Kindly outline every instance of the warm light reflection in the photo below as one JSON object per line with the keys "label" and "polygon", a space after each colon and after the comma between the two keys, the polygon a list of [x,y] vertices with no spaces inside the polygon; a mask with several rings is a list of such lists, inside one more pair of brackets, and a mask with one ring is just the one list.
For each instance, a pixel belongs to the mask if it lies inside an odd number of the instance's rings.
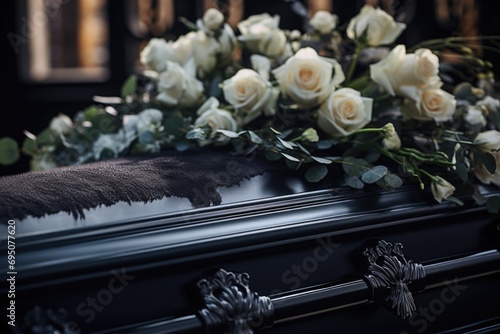
{"label": "warm light reflection", "polygon": [[107,0],[46,1],[42,0],[28,0],[27,20],[31,34],[29,41],[29,64],[28,79],[32,81],[53,81],[64,82],[87,81],[103,81],[109,76],[107,65],[109,56],[108,41],[108,24],[106,16],[106,10]]}

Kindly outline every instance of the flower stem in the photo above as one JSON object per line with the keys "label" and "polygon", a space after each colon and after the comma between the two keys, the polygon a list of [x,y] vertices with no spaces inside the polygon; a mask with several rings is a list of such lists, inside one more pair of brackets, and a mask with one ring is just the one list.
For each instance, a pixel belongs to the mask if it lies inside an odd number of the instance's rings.
{"label": "flower stem", "polygon": [[346,81],[346,83],[349,83],[354,75],[361,52],[363,48],[364,47],[360,44],[357,44],[356,50],[352,62],[351,62],[348,74]]}

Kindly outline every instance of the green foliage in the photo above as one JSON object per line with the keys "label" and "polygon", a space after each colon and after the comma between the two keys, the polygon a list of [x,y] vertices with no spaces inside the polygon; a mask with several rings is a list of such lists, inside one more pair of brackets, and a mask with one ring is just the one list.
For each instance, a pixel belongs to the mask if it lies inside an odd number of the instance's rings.
{"label": "green foliage", "polygon": [[137,77],[136,75],[132,75],[126,80],[121,89],[121,97],[124,98],[125,98],[133,94],[135,91],[137,87]]}
{"label": "green foliage", "polygon": [[5,137],[0,139],[0,164],[5,165],[10,165],[14,164],[18,160],[20,156],[19,154],[19,150],[17,142],[13,139],[9,137]]}

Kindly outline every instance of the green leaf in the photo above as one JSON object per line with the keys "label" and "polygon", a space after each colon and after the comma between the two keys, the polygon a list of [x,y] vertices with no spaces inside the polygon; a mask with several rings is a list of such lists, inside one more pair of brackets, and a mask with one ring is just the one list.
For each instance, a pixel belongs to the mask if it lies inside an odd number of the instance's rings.
{"label": "green leaf", "polygon": [[250,137],[251,142],[252,142],[259,145],[262,144],[263,144],[263,140],[254,132],[252,131],[248,131],[248,133]]}
{"label": "green leaf", "polygon": [[383,166],[374,166],[374,167],[362,173],[361,178],[363,182],[370,184],[372,184],[376,182],[386,175],[388,171],[387,167]]}
{"label": "green leaf", "polygon": [[17,142],[13,139],[9,137],[5,137],[0,139],[0,164],[5,165],[11,165],[15,163],[19,158],[19,151]]}
{"label": "green leaf", "polygon": [[234,139],[239,137],[239,134],[233,131],[225,130],[217,130],[216,133],[219,133],[229,138],[230,138]]}
{"label": "green leaf", "polygon": [[332,140],[321,140],[316,143],[317,148],[320,150],[326,150],[330,149],[333,145],[333,144]]}
{"label": "green leaf", "polygon": [[305,177],[307,181],[314,183],[321,181],[328,173],[328,168],[324,165],[317,165],[308,169],[305,174]]}
{"label": "green leaf", "polygon": [[25,153],[32,156],[33,155],[35,154],[37,149],[36,138],[34,139],[30,137],[26,137],[24,141],[23,140],[22,151]]}
{"label": "green leaf", "polygon": [[487,202],[485,198],[478,193],[476,193],[472,196],[476,203],[477,204],[480,206],[482,206],[486,204]]}
{"label": "green leaf", "polygon": [[121,89],[121,97],[124,98],[134,93],[136,89],[137,85],[137,77],[136,75],[132,75],[126,80]]}
{"label": "green leaf", "polygon": [[398,188],[402,186],[403,182],[403,180],[398,176],[394,174],[387,174],[384,176],[384,180],[387,184],[388,185],[393,188]]}
{"label": "green leaf", "polygon": [[291,169],[296,170],[298,170],[301,165],[300,159],[299,161],[285,160],[286,161],[286,165]]}
{"label": "green leaf", "polygon": [[122,126],[122,120],[120,117],[114,116],[110,114],[103,111],[99,111],[98,115],[93,118],[92,121],[93,128],[104,134],[112,134],[117,132]]}
{"label": "green leaf", "polygon": [[496,160],[494,156],[492,154],[488,153],[484,153],[483,155],[483,159],[484,165],[488,171],[489,173],[494,174],[496,170]]}
{"label": "green leaf", "polygon": [[457,174],[459,177],[463,182],[467,182],[468,180],[468,174],[469,170],[466,164],[462,161],[463,162],[457,162],[456,165],[456,170]]}
{"label": "green leaf", "polygon": [[446,198],[446,201],[448,201],[456,204],[460,206],[463,206],[464,205],[463,201],[462,201],[459,199],[453,196],[450,196]]}
{"label": "green leaf", "polygon": [[207,139],[207,135],[205,131],[201,128],[196,128],[191,130],[186,134],[186,138],[189,139],[205,140]]}
{"label": "green leaf", "polygon": [[297,145],[301,151],[302,150],[305,154],[310,155],[312,154],[302,145],[298,143],[297,144]]}
{"label": "green leaf", "polygon": [[172,135],[176,137],[178,137],[182,136],[182,131],[180,130],[184,128],[184,120],[181,114],[177,113],[174,113],[165,119],[163,123],[166,135]]}
{"label": "green leaf", "polygon": [[358,176],[352,175],[348,176],[347,173],[345,179],[346,184],[355,189],[362,189],[364,188],[364,184]]}
{"label": "green leaf", "polygon": [[349,156],[343,159],[345,163],[342,164],[342,166],[345,172],[349,175],[356,175],[359,173],[360,169],[357,162],[358,159]]}
{"label": "green leaf", "polygon": [[283,156],[288,160],[295,162],[300,162],[300,159],[297,158],[285,153],[281,152],[282,157]]}
{"label": "green leaf", "polygon": [[101,113],[103,111],[96,106],[90,106],[86,108],[83,113],[84,117],[84,120],[88,121],[92,121],[94,117],[95,117]]}
{"label": "green leaf", "polygon": [[498,214],[500,211],[500,196],[494,196],[496,197],[491,197],[487,199],[486,207],[487,211],[491,213]]}
{"label": "green leaf", "polygon": [[281,154],[270,150],[266,150],[264,153],[265,158],[271,161],[276,161],[282,158],[282,156]]}
{"label": "green leaf", "polygon": [[365,156],[365,160],[370,163],[375,163],[380,157],[382,155],[378,152],[370,152]]}
{"label": "green leaf", "polygon": [[292,150],[293,150],[293,147],[291,143],[283,140],[281,138],[277,137],[276,137],[281,144],[286,148]]}
{"label": "green leaf", "polygon": [[329,165],[327,164],[332,164],[332,160],[326,159],[326,158],[311,156],[312,159],[319,163]]}
{"label": "green leaf", "polygon": [[151,144],[155,142],[155,137],[153,132],[149,131],[145,131],[139,134],[139,142],[142,144],[146,145]]}
{"label": "green leaf", "polygon": [[55,139],[52,132],[49,128],[47,128],[41,132],[36,138],[36,142],[37,146],[44,146],[53,145]]}

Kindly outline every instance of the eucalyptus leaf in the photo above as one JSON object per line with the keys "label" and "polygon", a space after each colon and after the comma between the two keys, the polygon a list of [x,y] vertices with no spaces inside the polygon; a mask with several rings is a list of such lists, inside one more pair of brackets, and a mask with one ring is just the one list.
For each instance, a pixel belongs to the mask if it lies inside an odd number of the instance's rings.
{"label": "eucalyptus leaf", "polygon": [[312,159],[317,162],[322,164],[329,165],[327,164],[332,164],[332,160],[320,157],[312,156],[311,157]]}
{"label": "eucalyptus leaf", "polygon": [[254,132],[252,131],[248,131],[248,133],[250,137],[251,142],[252,142],[259,145],[262,144],[263,144],[263,140]]}
{"label": "eucalyptus leaf", "polygon": [[394,174],[389,174],[391,173],[387,174],[386,174],[383,179],[387,184],[388,185],[393,188],[398,188],[402,186],[403,182],[403,180],[398,176]]}
{"label": "eucalyptus leaf", "polygon": [[279,135],[283,134],[282,133],[278,131],[271,127],[270,126],[270,130],[276,134]]}
{"label": "eucalyptus leaf", "polygon": [[453,196],[450,196],[446,198],[446,201],[448,201],[456,204],[460,206],[463,206],[464,205],[463,201],[462,201],[459,199]]}
{"label": "eucalyptus leaf", "polygon": [[500,196],[494,196],[496,197],[491,197],[487,199],[486,206],[487,211],[491,213],[497,214],[500,213]]}
{"label": "eucalyptus leaf", "polygon": [[305,176],[306,180],[313,183],[316,183],[320,181],[324,178],[325,178],[328,173],[328,168],[324,165],[317,165],[310,168],[306,171]]}
{"label": "eucalyptus leaf", "polygon": [[333,145],[333,142],[330,140],[321,140],[316,143],[317,148],[320,150],[326,150],[330,149]]}
{"label": "eucalyptus leaf", "polygon": [[312,154],[302,145],[298,143],[297,144],[297,145],[301,151],[302,150],[305,154],[310,155]]}
{"label": "eucalyptus leaf", "polygon": [[483,161],[484,165],[488,171],[489,173],[494,174],[496,170],[496,161],[495,157],[491,154],[486,152],[486,153],[483,154]]}
{"label": "eucalyptus leaf", "polygon": [[353,157],[348,156],[343,159],[344,163],[342,165],[343,170],[349,175],[354,175],[358,174],[359,170],[359,167],[355,166],[357,165],[356,161],[357,159]]}
{"label": "eucalyptus leaf", "polygon": [[345,180],[346,184],[355,189],[362,189],[364,188],[364,184],[358,176],[352,175],[348,175],[346,174]]}
{"label": "eucalyptus leaf", "polygon": [[219,133],[229,138],[234,139],[239,137],[239,134],[233,131],[225,130],[217,130],[216,133]]}
{"label": "eucalyptus leaf", "polygon": [[135,92],[137,85],[137,77],[136,75],[132,75],[126,80],[121,89],[121,97],[124,98],[131,95]]}
{"label": "eucalyptus leaf", "polygon": [[375,163],[380,157],[382,155],[378,152],[370,152],[365,156],[365,160],[370,163]]}
{"label": "eucalyptus leaf", "polygon": [[95,117],[103,110],[101,110],[96,106],[88,106],[83,112],[83,117],[85,121],[92,121],[94,117]]}
{"label": "eucalyptus leaf", "polygon": [[282,157],[282,155],[281,154],[270,150],[266,150],[264,153],[265,158],[271,161],[276,161],[281,159]]}
{"label": "eucalyptus leaf", "polygon": [[165,119],[163,123],[164,127],[165,130],[164,130],[167,135],[172,135],[176,137],[180,137],[182,134],[181,128],[182,130],[184,127],[184,120],[181,114],[177,113],[174,113]]}
{"label": "eucalyptus leaf", "polygon": [[469,170],[465,162],[461,161],[456,163],[456,171],[458,176],[463,182],[467,182],[468,180],[468,174]]}
{"label": "eucalyptus leaf", "polygon": [[15,163],[19,158],[19,151],[17,142],[13,139],[9,137],[5,137],[0,139],[0,164],[3,165],[11,165]]}
{"label": "eucalyptus leaf", "polygon": [[203,129],[199,128],[196,128],[191,130],[186,134],[186,138],[189,139],[205,140],[207,139],[207,135],[205,131]]}
{"label": "eucalyptus leaf", "polygon": [[49,128],[47,128],[41,132],[36,138],[36,142],[37,146],[46,146],[53,145],[55,140],[54,136],[52,132]]}
{"label": "eucalyptus leaf", "polygon": [[476,193],[472,196],[476,203],[477,204],[481,206],[485,205],[487,202],[487,200],[482,196],[478,193]]}
{"label": "eucalyptus leaf", "polygon": [[22,149],[23,152],[29,155],[34,155],[36,152],[37,149],[36,136],[35,139],[34,139],[30,137],[26,137],[23,142]]}
{"label": "eucalyptus leaf", "polygon": [[155,142],[155,137],[153,132],[149,131],[145,131],[139,134],[139,142],[142,144],[146,145],[151,144]]}
{"label": "eucalyptus leaf", "polygon": [[281,144],[286,148],[292,150],[293,150],[293,147],[291,143],[283,140],[281,138],[277,137],[276,137]]}
{"label": "eucalyptus leaf", "polygon": [[370,184],[372,184],[376,182],[386,175],[388,171],[387,167],[383,166],[374,166],[374,167],[362,173],[361,178],[363,182]]}
{"label": "eucalyptus leaf", "polygon": [[300,159],[299,161],[285,160],[286,164],[289,168],[294,170],[298,170],[301,165]]}
{"label": "eucalyptus leaf", "polygon": [[297,158],[288,154],[281,152],[281,155],[285,157],[288,160],[295,162],[300,162],[300,159]]}

